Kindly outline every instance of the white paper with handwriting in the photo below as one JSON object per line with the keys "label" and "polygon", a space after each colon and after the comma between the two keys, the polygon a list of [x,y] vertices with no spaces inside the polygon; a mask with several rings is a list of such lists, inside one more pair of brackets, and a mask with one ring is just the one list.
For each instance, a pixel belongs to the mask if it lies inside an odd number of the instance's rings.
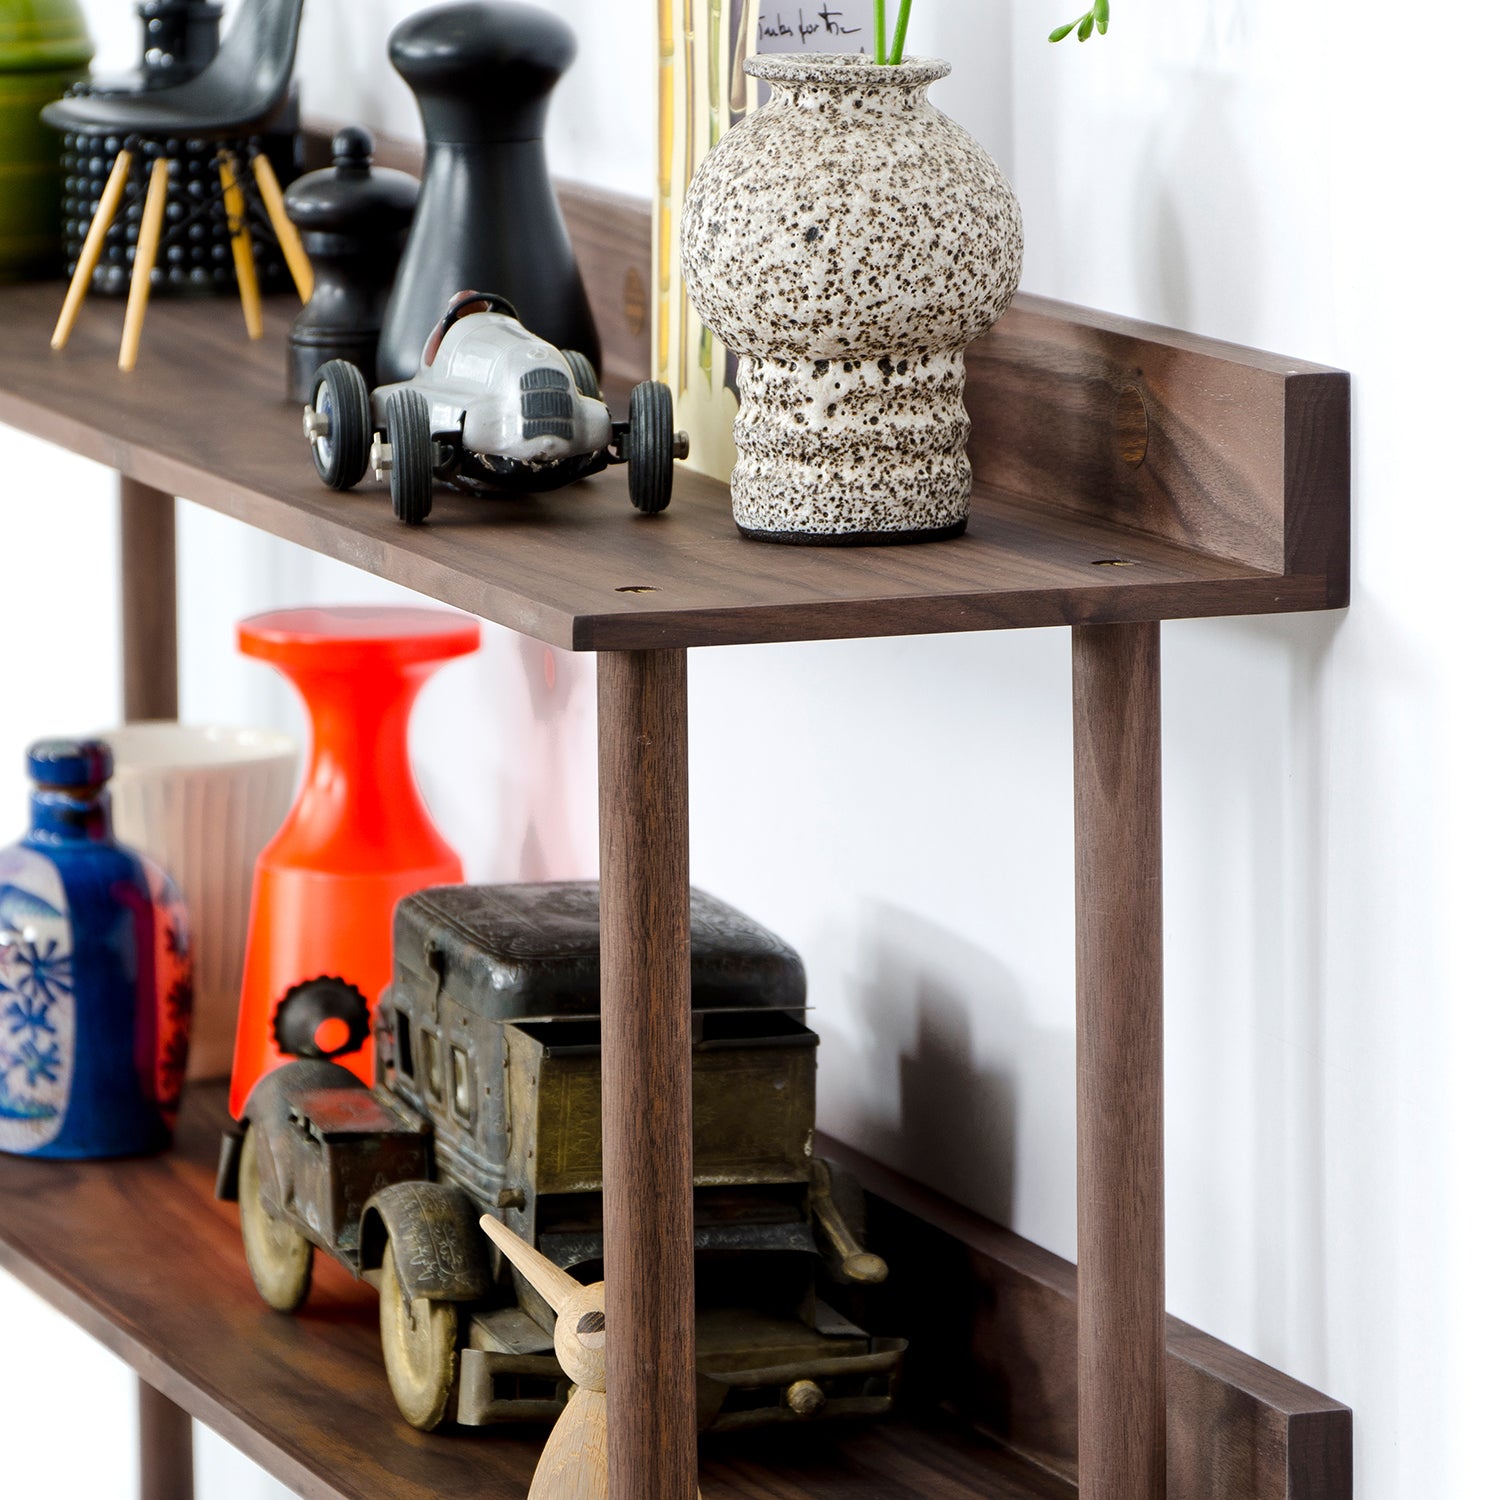
{"label": "white paper with handwriting", "polygon": [[796,53],[801,52],[874,53],[873,0],[812,0],[812,3],[791,4],[763,3],[758,10],[754,51],[758,53]]}

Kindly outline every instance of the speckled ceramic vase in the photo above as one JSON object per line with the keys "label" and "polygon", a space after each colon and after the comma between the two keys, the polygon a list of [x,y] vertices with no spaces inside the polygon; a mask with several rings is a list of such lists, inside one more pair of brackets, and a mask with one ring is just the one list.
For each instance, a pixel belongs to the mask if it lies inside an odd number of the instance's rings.
{"label": "speckled ceramic vase", "polygon": [[701,317],[740,358],[733,507],[741,532],[756,539],[815,544],[890,543],[956,537],[967,523],[972,475],[966,452],[970,423],[963,404],[965,346],[991,327],[1013,298],[1022,260],[1021,215],[1014,195],[991,156],[927,100],[927,87],[951,71],[944,62],[920,59],[883,67],[862,56],[806,55],[755,57],[745,69],[773,86],[773,99],[731,130],[697,170],[685,202],[682,250],[687,287]]}

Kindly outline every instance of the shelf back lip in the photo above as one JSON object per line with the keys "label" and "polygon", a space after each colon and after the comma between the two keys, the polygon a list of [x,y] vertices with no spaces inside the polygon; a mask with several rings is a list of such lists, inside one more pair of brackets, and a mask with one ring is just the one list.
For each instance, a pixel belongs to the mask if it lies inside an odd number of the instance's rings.
{"label": "shelf back lip", "polygon": [[1037,294],[1022,291],[1016,295],[1011,310],[1134,341],[1156,345],[1197,358],[1210,359],[1286,377],[1306,375],[1333,375],[1347,377],[1347,373],[1339,368],[1238,343]]}
{"label": "shelf back lip", "polygon": [[[930,1348],[909,1364],[904,1382],[924,1400],[942,1401],[1045,1469],[1077,1482],[1077,1272],[1072,1263],[821,1132],[814,1150],[853,1170],[869,1194],[871,1241],[891,1265],[886,1318],[926,1323]],[[1176,1318],[1168,1317],[1168,1500],[1201,1500],[1204,1495],[1254,1496],[1254,1500],[1352,1500],[1352,1415],[1349,1406]],[[930,1316],[930,1285],[940,1279],[950,1317],[941,1325]]]}
{"label": "shelf back lip", "polygon": [[[1349,375],[1335,368],[1022,292],[991,332],[969,347],[967,401],[973,427],[968,451],[979,483],[1109,521],[1272,572],[1348,578]],[[607,367],[616,378],[644,379],[651,373],[650,328],[621,318],[631,271],[642,288],[651,284],[651,215],[646,201],[562,181],[558,191],[591,300],[600,316]],[[1138,396],[1146,456],[1133,464],[1125,454],[1122,419]],[[1330,597],[1347,599],[1347,582]]]}
{"label": "shelf back lip", "polygon": [[1070,512],[1133,528],[1204,553],[1282,574],[1346,572],[1349,495],[1348,375],[1184,335],[1156,338],[1156,331],[1107,314],[1078,316],[1062,305],[1020,298],[990,334],[970,347],[968,400],[974,427],[969,449],[977,478],[992,486]]}

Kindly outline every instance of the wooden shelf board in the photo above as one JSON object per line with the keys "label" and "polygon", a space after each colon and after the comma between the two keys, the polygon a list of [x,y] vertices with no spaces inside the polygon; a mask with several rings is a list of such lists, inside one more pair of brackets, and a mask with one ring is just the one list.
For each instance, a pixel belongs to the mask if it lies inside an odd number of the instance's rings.
{"label": "wooden shelf board", "polygon": [[[130,1364],[146,1381],[234,1444],[278,1479],[311,1500],[446,1500],[477,1495],[522,1500],[541,1446],[539,1437],[494,1429],[423,1435],[412,1430],[396,1415],[381,1365],[375,1293],[319,1256],[312,1298],[296,1318],[273,1313],[257,1298],[243,1259],[235,1207],[211,1201],[219,1129],[225,1121],[222,1084],[190,1089],[175,1151],[165,1156],[113,1163],[67,1164],[0,1156],[0,1264]],[[937,1416],[851,1428],[766,1433],[705,1443],[702,1493],[707,1500],[1065,1500],[1075,1491],[956,1423]]]}
{"label": "wooden shelf board", "polygon": [[570,650],[627,649],[891,635],[1314,609],[1336,602],[1323,575],[1291,576],[1223,558],[1101,517],[980,486],[969,534],[956,542],[893,548],[811,549],[748,543],[734,531],[725,487],[679,467],[676,497],[666,514],[648,519],[631,511],[621,469],[553,495],[518,501],[485,501],[443,492],[428,526],[407,529],[394,522],[386,493],[369,482],[349,496],[326,491],[314,476],[295,407],[282,400],[285,333],[293,308],[286,299],[268,304],[265,340],[250,344],[232,303],[158,299],[151,307],[139,368],[127,376],[114,368],[122,308],[116,300],[90,299],[68,350],[56,355],[47,347],[62,288],[40,284],[0,289],[7,353],[0,371],[0,419],[166,490],[490,620]]}

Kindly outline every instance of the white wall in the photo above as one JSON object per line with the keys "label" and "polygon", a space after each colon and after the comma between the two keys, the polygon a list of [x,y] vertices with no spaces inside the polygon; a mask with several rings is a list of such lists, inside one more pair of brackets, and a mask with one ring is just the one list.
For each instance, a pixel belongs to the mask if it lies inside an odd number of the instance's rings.
{"label": "white wall", "polygon": [[[1495,1492],[1489,1440],[1494,1404],[1493,1164],[1495,743],[1488,599],[1500,495],[1480,440],[1492,429],[1488,340],[1493,336],[1491,69],[1474,12],[1302,0],[1120,0],[1108,39],[1047,48],[1044,33],[1080,0],[918,0],[912,48],[960,59],[935,98],[998,154],[1028,217],[1028,289],[1335,364],[1355,373],[1356,593],[1349,614],[1165,627],[1170,1309],[1355,1407],[1360,1500],[1482,1500]],[[1068,637],[1055,632],[702,652],[692,658],[694,877],[782,930],[806,954],[822,1036],[822,1120],[830,1129],[1067,1255],[1074,1250]],[[439,677],[419,711],[416,751],[438,813],[477,877],[583,873],[594,863],[591,665],[490,630],[484,655]],[[43,618],[51,645],[42,675],[0,702],[0,795],[20,820],[15,757],[29,735],[108,721],[118,710],[108,653],[115,603],[105,477],[4,433],[9,556],[34,559],[0,597],[6,628]],[[287,693],[229,646],[237,614],[289,599],[371,597],[393,591],[184,506],[184,715],[296,721]],[[587,35],[583,58],[561,92],[551,140],[556,170],[645,194],[651,177],[652,6],[553,0]],[[410,129],[410,105],[383,60],[383,34],[416,0],[309,0],[303,72],[307,108]],[[57,1432],[34,1473],[51,1496],[129,1494],[123,1427],[86,1446],[67,1443],[55,1390],[0,1360],[0,1405],[13,1429]],[[80,1344],[17,1290],[2,1289],[7,1346]],[[216,1498],[271,1493],[232,1453],[204,1445]],[[37,581],[66,534],[78,580],[65,609]],[[882,794],[883,767],[927,766],[922,793],[895,807]],[[79,1356],[109,1396],[126,1389],[106,1358]],[[118,0],[89,0],[102,29]]]}

